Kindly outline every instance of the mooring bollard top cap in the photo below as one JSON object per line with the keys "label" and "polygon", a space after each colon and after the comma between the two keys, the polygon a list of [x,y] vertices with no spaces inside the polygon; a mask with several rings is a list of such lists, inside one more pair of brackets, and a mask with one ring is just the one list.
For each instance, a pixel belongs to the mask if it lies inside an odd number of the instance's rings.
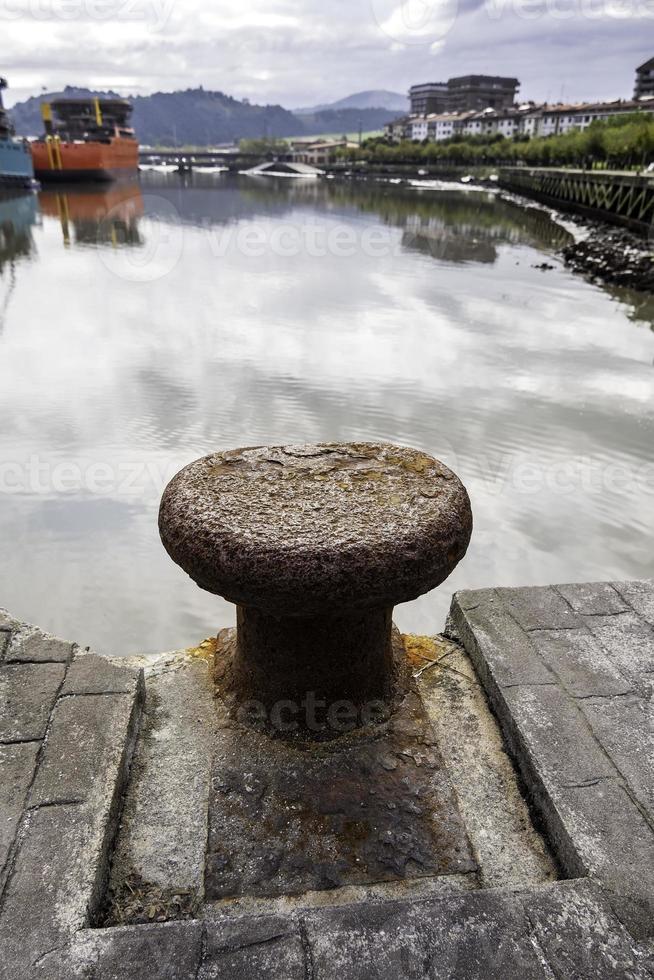
{"label": "mooring bollard top cap", "polygon": [[444,464],[420,451],[384,444],[350,443],[245,448],[216,453],[191,463],[175,476],[164,492],[159,515],[160,536],[169,555],[203,588],[240,605],[252,605],[278,615],[314,615],[410,601],[443,582],[466,552],[473,528],[469,496],[459,479]]}

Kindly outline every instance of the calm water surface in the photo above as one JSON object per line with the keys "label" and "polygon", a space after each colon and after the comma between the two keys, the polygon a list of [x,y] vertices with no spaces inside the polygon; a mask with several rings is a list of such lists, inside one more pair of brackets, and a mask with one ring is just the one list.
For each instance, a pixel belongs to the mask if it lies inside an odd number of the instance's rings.
{"label": "calm water surface", "polygon": [[651,536],[654,495],[654,307],[651,302],[592,285],[568,273],[554,253],[569,234],[546,215],[476,192],[227,177],[198,175],[190,182],[148,173],[138,187],[56,193],[0,201],[0,602],[16,615],[110,654],[190,646],[234,619],[232,606],[202,592],[167,558],[158,539],[156,516],[161,490],[171,475],[190,460],[220,448],[257,444],[327,440],[384,440],[424,448],[451,464],[469,488],[477,524],[468,556],[442,590],[395,611],[401,629],[424,632],[441,629],[451,593],[456,588],[653,576]]}

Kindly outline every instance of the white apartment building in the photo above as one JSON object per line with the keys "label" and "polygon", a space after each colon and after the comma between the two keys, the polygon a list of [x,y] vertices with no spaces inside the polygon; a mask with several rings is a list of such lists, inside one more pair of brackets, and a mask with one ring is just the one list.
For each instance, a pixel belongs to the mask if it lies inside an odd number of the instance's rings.
{"label": "white apartment building", "polygon": [[530,103],[506,109],[487,109],[478,112],[448,113],[409,117],[389,124],[384,128],[392,140],[407,139],[421,141],[428,140],[438,142],[458,136],[491,136],[500,135],[510,139],[515,136],[542,137],[564,134],[576,129],[583,130],[596,120],[607,121],[617,115],[638,112],[654,113],[654,97],[636,100],[619,100],[611,103],[538,105]]}
{"label": "white apartment building", "polygon": [[629,100],[619,100],[608,103],[565,105],[544,106],[542,110],[540,121],[537,132],[539,136],[562,135],[574,129],[583,130],[596,120],[607,121],[617,115],[639,112],[654,113],[654,97],[649,99]]}
{"label": "white apartment building", "polygon": [[414,141],[422,141],[428,139],[428,135],[429,125],[427,116],[419,116],[411,118],[410,129],[410,134],[409,138]]}
{"label": "white apartment building", "polygon": [[452,138],[455,134],[455,125],[458,118],[457,114],[450,113],[444,114],[433,114],[428,117],[428,139],[437,142]]}
{"label": "white apartment building", "polygon": [[457,135],[471,136],[482,135],[482,130],[484,114],[480,112],[468,112],[460,114],[455,125],[455,131]]}

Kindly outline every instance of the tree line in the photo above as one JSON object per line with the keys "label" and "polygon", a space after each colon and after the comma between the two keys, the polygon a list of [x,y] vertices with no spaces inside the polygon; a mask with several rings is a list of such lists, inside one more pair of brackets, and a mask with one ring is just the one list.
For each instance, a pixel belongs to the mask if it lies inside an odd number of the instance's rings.
{"label": "tree line", "polygon": [[458,136],[439,142],[404,141],[392,144],[385,136],[366,140],[361,148],[341,151],[340,158],[348,162],[365,161],[375,164],[407,163],[481,166],[486,165],[518,165],[620,169],[639,169],[648,165],[654,158],[654,116],[644,112],[637,112],[607,121],[594,121],[584,130],[575,129],[565,134],[545,137]]}

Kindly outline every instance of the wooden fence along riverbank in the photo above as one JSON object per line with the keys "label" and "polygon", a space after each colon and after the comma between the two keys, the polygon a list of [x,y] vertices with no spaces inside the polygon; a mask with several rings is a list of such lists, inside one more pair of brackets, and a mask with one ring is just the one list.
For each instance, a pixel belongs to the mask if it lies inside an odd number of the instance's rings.
{"label": "wooden fence along riverbank", "polygon": [[504,189],[515,192],[561,209],[568,210],[628,227],[639,234],[648,235],[654,228],[654,175],[646,176],[618,172],[573,170],[542,168],[506,168],[499,170],[499,185]]}

